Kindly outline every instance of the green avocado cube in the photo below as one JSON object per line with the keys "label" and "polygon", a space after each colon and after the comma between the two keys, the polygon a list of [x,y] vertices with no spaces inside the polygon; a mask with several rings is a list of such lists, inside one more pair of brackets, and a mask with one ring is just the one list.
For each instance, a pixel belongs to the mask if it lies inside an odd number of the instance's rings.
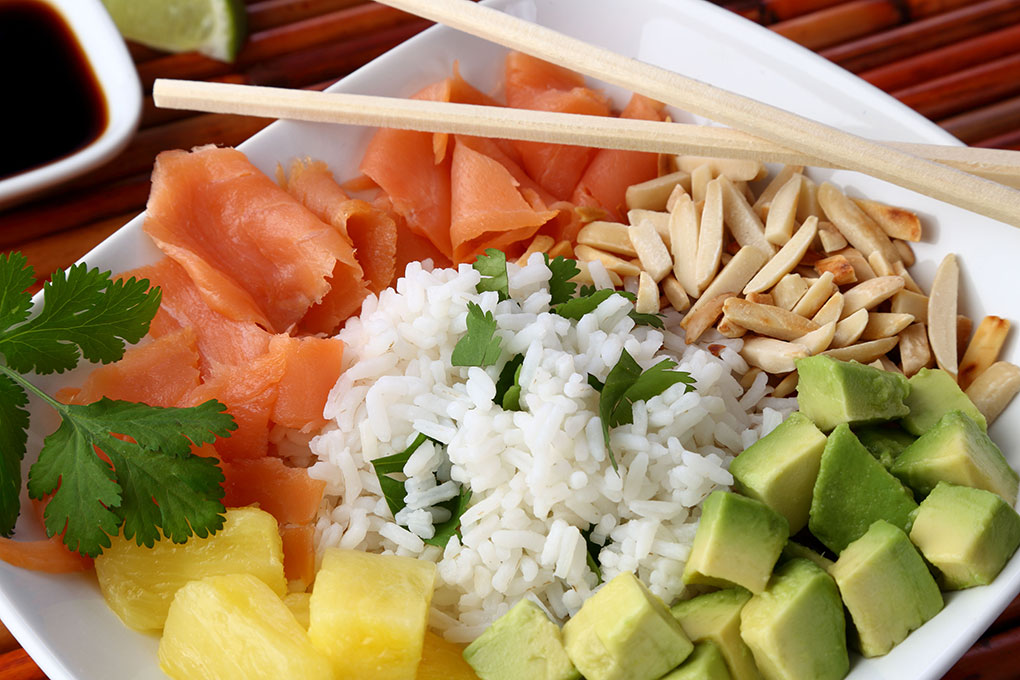
{"label": "green avocado cube", "polygon": [[888,470],[897,456],[911,444],[915,441],[916,437],[897,426],[886,424],[880,425],[862,426],[851,428],[859,440],[872,455]]}
{"label": "green avocado cube", "polygon": [[522,599],[505,614],[499,618],[464,650],[463,657],[482,680],[516,680],[520,678],[534,678],[540,680],[579,680],[580,674],[570,661],[564,648],[560,630],[533,601]]}
{"label": "green avocado cube", "polygon": [[920,436],[937,423],[946,413],[956,410],[964,412],[983,430],[987,430],[987,423],[985,417],[965,394],[951,375],[940,369],[931,369],[923,368],[908,380],[911,390],[905,401],[911,412],[900,420],[903,427],[912,434]]}
{"label": "green avocado cube", "polygon": [[759,501],[725,491],[714,491],[706,498],[702,507],[702,514],[683,573],[683,583],[697,583],[723,587],[740,586],[754,593],[762,592],[789,534],[787,521],[783,516]]}
{"label": "green avocado cube", "polygon": [[830,571],[838,586],[842,599],[852,618],[860,651],[866,657],[882,656],[942,609],[943,600],[938,587],[921,556],[901,529],[880,519],[874,523],[865,534],[846,547]]}
{"label": "green avocado cube", "polygon": [[883,519],[907,531],[917,506],[910,492],[866,450],[846,424],[837,427],[829,436],[822,458],[819,473],[814,489],[809,520],[809,528],[812,534],[828,548],[838,555],[850,543],[863,535],[875,520]]}
{"label": "green avocado cube", "polygon": [[729,469],[734,478],[736,491],[765,504],[785,517],[789,525],[789,534],[795,534],[807,524],[812,492],[826,438],[810,419],[801,413],[795,411],[771,432],[749,447],[731,462]]}
{"label": "green avocado cube", "polygon": [[732,588],[703,594],[678,603],[671,608],[671,613],[680,623],[686,635],[695,643],[711,642],[720,650],[732,680],[762,680],[751,652],[740,636],[740,612],[751,596],[750,592],[742,588]]}
{"label": "green avocado cube", "polygon": [[678,668],[664,676],[661,680],[731,680],[731,676],[719,650],[713,643],[707,641],[695,645],[693,653]]}
{"label": "green avocado cube", "polygon": [[1020,478],[1007,462],[1000,450],[977,423],[962,411],[951,411],[943,416],[937,423],[898,456],[890,471],[916,492],[919,497],[924,497],[941,481],[987,490],[997,494],[1011,506],[1016,503]]}
{"label": "green avocado cube", "polygon": [[991,583],[1020,545],[1020,515],[997,495],[988,491],[940,482],[922,502],[910,533],[910,538],[927,560],[940,571],[939,582],[944,590],[955,590]]}
{"label": "green avocado cube", "polygon": [[832,566],[834,562],[816,551],[801,544],[790,540],[784,547],[780,557],[779,563],[784,563],[793,559],[800,558],[808,559],[826,571]]}
{"label": "green avocado cube", "polygon": [[846,642],[846,625],[843,608],[835,582],[823,569],[806,559],[794,559],[778,568],[764,591],[752,597],[741,612],[741,635],[750,649],[763,676],[769,680],[841,680],[849,671],[849,660]]}
{"label": "green avocado cube", "polygon": [[797,360],[799,409],[824,432],[830,431],[840,424],[865,424],[893,420],[907,415],[909,410],[904,401],[910,391],[907,379],[899,373],[885,371],[855,361],[843,362],[822,354]]}
{"label": "green avocado cube", "polygon": [[613,578],[586,601],[581,608],[563,627],[563,641],[568,657],[587,680],[655,680],[676,667],[688,657],[693,647],[680,625],[660,599],[651,593],[633,574],[625,572]]}

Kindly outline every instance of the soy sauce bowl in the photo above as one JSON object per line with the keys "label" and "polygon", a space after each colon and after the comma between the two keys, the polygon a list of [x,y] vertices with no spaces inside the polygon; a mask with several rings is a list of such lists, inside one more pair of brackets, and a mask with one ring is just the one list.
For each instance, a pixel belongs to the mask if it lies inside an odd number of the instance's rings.
{"label": "soy sauce bowl", "polygon": [[7,156],[0,170],[0,210],[30,198],[59,183],[84,173],[108,160],[126,145],[138,124],[142,105],[141,87],[131,56],[100,0],[4,0],[0,9],[6,18],[0,32],[9,31],[4,41],[9,45],[23,43],[5,66],[5,99],[11,104],[7,112],[0,112],[0,124]]}

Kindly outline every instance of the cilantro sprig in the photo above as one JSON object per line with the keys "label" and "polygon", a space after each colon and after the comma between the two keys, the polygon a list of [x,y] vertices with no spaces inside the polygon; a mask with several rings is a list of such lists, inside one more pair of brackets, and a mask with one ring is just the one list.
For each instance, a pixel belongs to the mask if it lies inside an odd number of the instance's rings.
{"label": "cilantro sprig", "polygon": [[0,417],[4,426],[0,435],[0,534],[11,535],[18,516],[22,461],[26,452],[29,392],[57,411],[62,424],[45,439],[37,461],[29,468],[28,496],[41,500],[52,494],[43,517],[48,536],[62,534],[66,546],[86,556],[96,556],[110,545],[110,536],[123,532],[124,536],[148,547],[163,536],[179,543],[194,535],[204,537],[223,525],[223,476],[216,459],[194,455],[191,448],[227,436],[237,427],[222,403],[212,400],[191,408],[163,408],[106,398],[89,405],[68,405],[56,401],[22,374],[60,373],[75,367],[81,358],[105,364],[122,358],[127,345],[143,338],[160,303],[160,291],[143,279],[112,280],[110,274],[78,264],[65,273],[59,270],[44,287],[42,308],[33,317],[31,298],[27,290],[35,278],[24,256],[16,253],[0,258]]}
{"label": "cilantro sprig", "polygon": [[466,318],[467,332],[455,345],[451,357],[452,366],[475,366],[484,367],[494,365],[499,358],[501,338],[495,335],[497,324],[492,312],[483,312],[480,306],[472,302],[467,303],[468,313]]}

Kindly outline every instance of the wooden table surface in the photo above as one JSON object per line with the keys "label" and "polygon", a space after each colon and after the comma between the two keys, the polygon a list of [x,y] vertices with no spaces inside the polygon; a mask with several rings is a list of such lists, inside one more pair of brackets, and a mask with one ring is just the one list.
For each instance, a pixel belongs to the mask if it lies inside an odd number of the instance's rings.
{"label": "wooden table surface", "polygon": [[[888,92],[970,145],[1020,150],[1020,0],[716,0],[721,5],[806,46]],[[250,35],[235,64],[225,64],[194,54],[167,55],[136,45],[129,45],[147,95],[156,77],[191,78],[319,90],[427,27],[429,22],[365,0],[247,0]],[[149,172],[158,151],[207,144],[236,145],[265,126],[269,121],[231,116],[157,110],[146,95],[140,128],[127,148],[116,159],[88,175],[60,186],[41,199],[0,212],[0,250],[22,250],[42,281],[56,269],[67,267],[142,210],[149,190]],[[1018,597],[946,677],[952,680],[1006,680],[1020,677],[1020,601]],[[0,625],[0,680],[45,680],[45,676]]]}

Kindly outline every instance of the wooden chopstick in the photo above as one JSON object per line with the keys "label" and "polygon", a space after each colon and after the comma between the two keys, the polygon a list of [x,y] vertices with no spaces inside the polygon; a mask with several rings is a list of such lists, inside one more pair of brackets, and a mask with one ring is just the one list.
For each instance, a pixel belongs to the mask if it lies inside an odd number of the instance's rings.
{"label": "wooden chopstick", "polygon": [[1020,227],[1020,191],[944,165],[925,160],[889,146],[867,140],[795,114],[584,42],[553,30],[466,0],[381,0],[386,4],[450,26],[512,49],[518,50],[598,79],[656,99],[811,156],[826,159],[828,163],[859,171],[1013,225]]}
{"label": "wooden chopstick", "polygon": [[[340,93],[329,93],[224,83],[159,79],[154,83],[153,98],[159,107],[310,121],[379,126],[406,129],[642,151],[759,159],[766,162],[837,167],[824,159],[790,149],[732,129],[687,124],[592,116]],[[898,143],[890,146],[1020,187],[1020,152]]]}

